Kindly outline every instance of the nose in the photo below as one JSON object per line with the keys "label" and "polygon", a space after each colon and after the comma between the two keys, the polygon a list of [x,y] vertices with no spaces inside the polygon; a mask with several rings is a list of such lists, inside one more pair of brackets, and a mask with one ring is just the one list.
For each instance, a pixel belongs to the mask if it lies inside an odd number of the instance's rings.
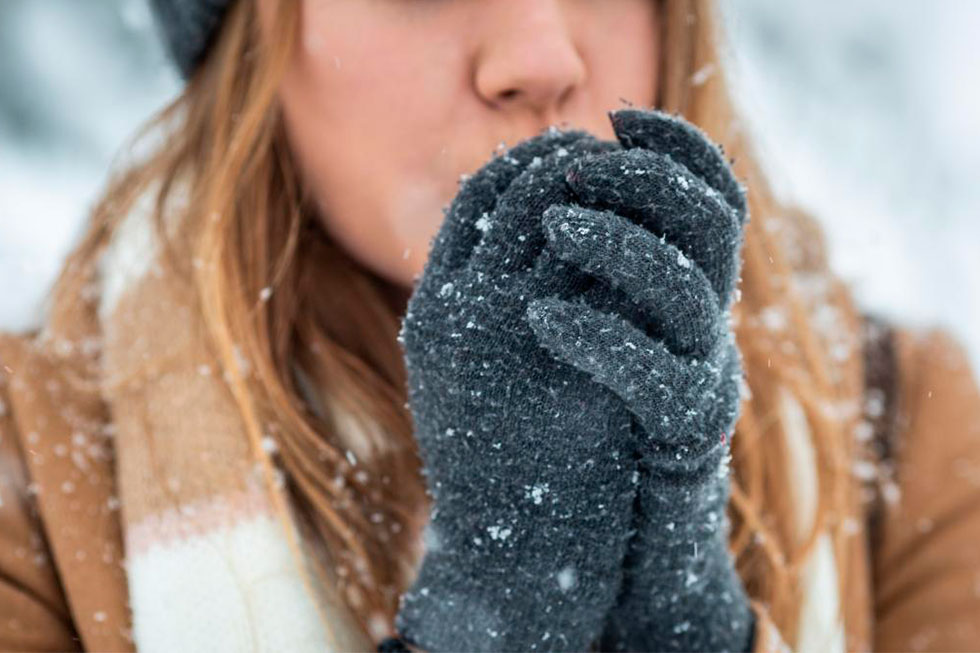
{"label": "nose", "polygon": [[586,79],[587,71],[571,35],[559,0],[496,0],[486,4],[483,45],[477,59],[474,84],[478,93],[484,101],[497,110],[512,113],[529,112],[535,114],[545,125],[554,123],[565,105]]}

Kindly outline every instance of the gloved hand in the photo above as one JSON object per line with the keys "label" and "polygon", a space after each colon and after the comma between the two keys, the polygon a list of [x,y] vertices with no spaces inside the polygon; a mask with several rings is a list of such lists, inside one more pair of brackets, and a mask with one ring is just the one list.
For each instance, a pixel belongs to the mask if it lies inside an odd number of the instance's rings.
{"label": "gloved hand", "polygon": [[491,161],[464,183],[439,230],[420,279],[409,300],[400,336],[406,359],[410,405],[427,485],[435,501],[426,532],[426,551],[413,586],[403,595],[395,625],[403,641],[430,651],[536,651],[581,650],[598,637],[619,590],[635,491],[629,415],[617,396],[540,348],[525,317],[532,298],[564,294],[570,281],[584,275],[562,275],[551,263],[575,272],[574,266],[539,256],[546,251],[540,216],[548,206],[573,199],[564,177],[568,164],[586,154],[622,149],[618,143],[599,141],[586,133],[548,130]]}
{"label": "gloved hand", "polygon": [[729,310],[739,271],[743,224],[748,216],[743,191],[719,151],[695,126],[663,113],[630,109],[610,114],[623,149],[578,159],[569,169],[568,180],[576,201],[547,209],[543,218],[549,246],[560,259],[573,263],[599,280],[579,297],[532,299],[527,313],[538,339],[555,356],[617,394],[635,419],[634,438],[640,473],[635,530],[626,559],[623,590],[610,614],[601,641],[602,650],[665,651],[750,651],[754,622],[745,592],[728,549],[729,447],[740,404],[741,360],[729,322]]}

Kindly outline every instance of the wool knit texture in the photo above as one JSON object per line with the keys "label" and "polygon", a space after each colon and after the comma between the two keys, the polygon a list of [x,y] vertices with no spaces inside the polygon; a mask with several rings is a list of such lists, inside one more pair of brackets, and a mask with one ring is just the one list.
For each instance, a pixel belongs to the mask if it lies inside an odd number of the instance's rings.
{"label": "wool knit texture", "polygon": [[205,56],[218,30],[226,11],[231,4],[231,0],[151,0],[150,5],[167,50],[184,79],[189,79]]}
{"label": "wool knit texture", "polygon": [[404,596],[396,624],[404,638],[428,650],[579,650],[597,636],[619,590],[635,487],[629,450],[630,420],[611,391],[598,391],[585,375],[556,360],[537,343],[524,314],[532,297],[559,291],[565,279],[534,263],[545,244],[539,217],[548,206],[571,199],[564,177],[566,164],[582,154],[612,148],[585,133],[550,130],[495,159],[463,184],[434,243],[425,271],[409,303],[401,336],[406,352],[411,405],[428,487],[436,502],[426,532],[426,552],[416,582]]}
{"label": "wool knit texture", "polygon": [[[533,301],[530,318],[543,343],[560,357],[618,394],[634,416],[639,479],[634,535],[624,565],[624,583],[617,605],[609,612],[601,650],[750,650],[752,626],[749,603],[727,549],[728,534],[725,513],[729,489],[728,451],[739,410],[742,367],[727,313],[737,279],[745,213],[742,192],[719,150],[692,124],[662,113],[627,110],[612,114],[616,133],[628,149],[578,160],[569,171],[569,183],[582,206],[551,207],[544,215],[544,230],[558,255],[605,281],[571,301],[550,299]],[[627,311],[616,310],[620,304],[601,301],[612,286],[633,300]]]}
{"label": "wool knit texture", "polygon": [[[396,624],[406,640],[428,650],[581,650],[594,643],[622,650],[748,650],[752,623],[749,604],[728,554],[726,512],[730,434],[738,414],[741,362],[726,316],[737,275],[744,200],[719,151],[686,122],[654,111],[628,110],[609,114],[620,142],[601,142],[584,133],[548,130],[488,163],[463,185],[435,239],[428,262],[411,297],[400,337],[405,349],[411,407],[428,487],[435,500],[420,574],[404,597]],[[673,154],[636,144],[670,144]]]}

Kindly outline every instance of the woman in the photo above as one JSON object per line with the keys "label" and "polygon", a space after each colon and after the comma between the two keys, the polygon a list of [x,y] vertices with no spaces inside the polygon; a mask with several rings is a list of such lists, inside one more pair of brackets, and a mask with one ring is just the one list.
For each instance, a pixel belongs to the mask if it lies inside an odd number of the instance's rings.
{"label": "woman", "polygon": [[[943,331],[901,329],[863,316],[844,286],[829,273],[819,232],[808,218],[773,199],[728,100],[711,4],[689,1],[412,3],[339,0],[299,3],[270,0],[198,3],[159,1],[157,11],[188,84],[153,125],[165,134],[115,176],[93,213],[89,229],[65,264],[40,332],[0,338],[0,648],[24,650],[373,649],[407,624],[434,633],[431,612],[400,613],[400,597],[424,594],[413,579],[437,543],[426,530],[431,508],[412,423],[429,414],[407,392],[409,377],[398,331],[445,206],[501,140],[512,146],[559,122],[608,139],[616,137],[606,113],[627,101],[681,115],[722,146],[747,194],[739,299],[730,308],[748,390],[731,439],[729,565],[738,575],[732,606],[752,601],[749,639],[724,639],[734,631],[704,611],[660,643],[677,647],[687,632],[719,632],[721,648],[963,650],[980,644],[980,555],[975,544],[980,535],[980,395],[961,346]],[[595,385],[581,401],[583,415],[602,419],[610,396]],[[470,626],[469,604],[442,600],[438,620]],[[542,604],[526,621],[557,622],[564,604]],[[590,642],[554,639],[536,647],[582,649]],[[528,486],[529,506],[549,498],[552,487]],[[467,569],[475,577],[512,558],[500,556]],[[562,587],[590,589],[572,570],[557,579]],[[496,476],[474,477],[474,507]],[[610,525],[609,538],[578,531],[599,547],[618,540]],[[595,631],[599,648],[629,646]],[[494,544],[510,541],[500,526],[485,537]],[[476,648],[499,648],[489,631]],[[512,583],[517,594],[536,581],[530,577]],[[657,625],[659,610],[639,615]],[[624,621],[614,605],[608,623]]]}

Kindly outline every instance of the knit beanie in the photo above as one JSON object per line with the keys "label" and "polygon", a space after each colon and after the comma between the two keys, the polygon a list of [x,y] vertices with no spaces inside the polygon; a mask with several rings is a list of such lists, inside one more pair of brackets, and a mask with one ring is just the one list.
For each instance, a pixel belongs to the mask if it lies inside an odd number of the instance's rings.
{"label": "knit beanie", "polygon": [[204,58],[217,32],[223,18],[232,0],[149,0],[158,27],[170,56],[185,80],[192,76],[197,67]]}

